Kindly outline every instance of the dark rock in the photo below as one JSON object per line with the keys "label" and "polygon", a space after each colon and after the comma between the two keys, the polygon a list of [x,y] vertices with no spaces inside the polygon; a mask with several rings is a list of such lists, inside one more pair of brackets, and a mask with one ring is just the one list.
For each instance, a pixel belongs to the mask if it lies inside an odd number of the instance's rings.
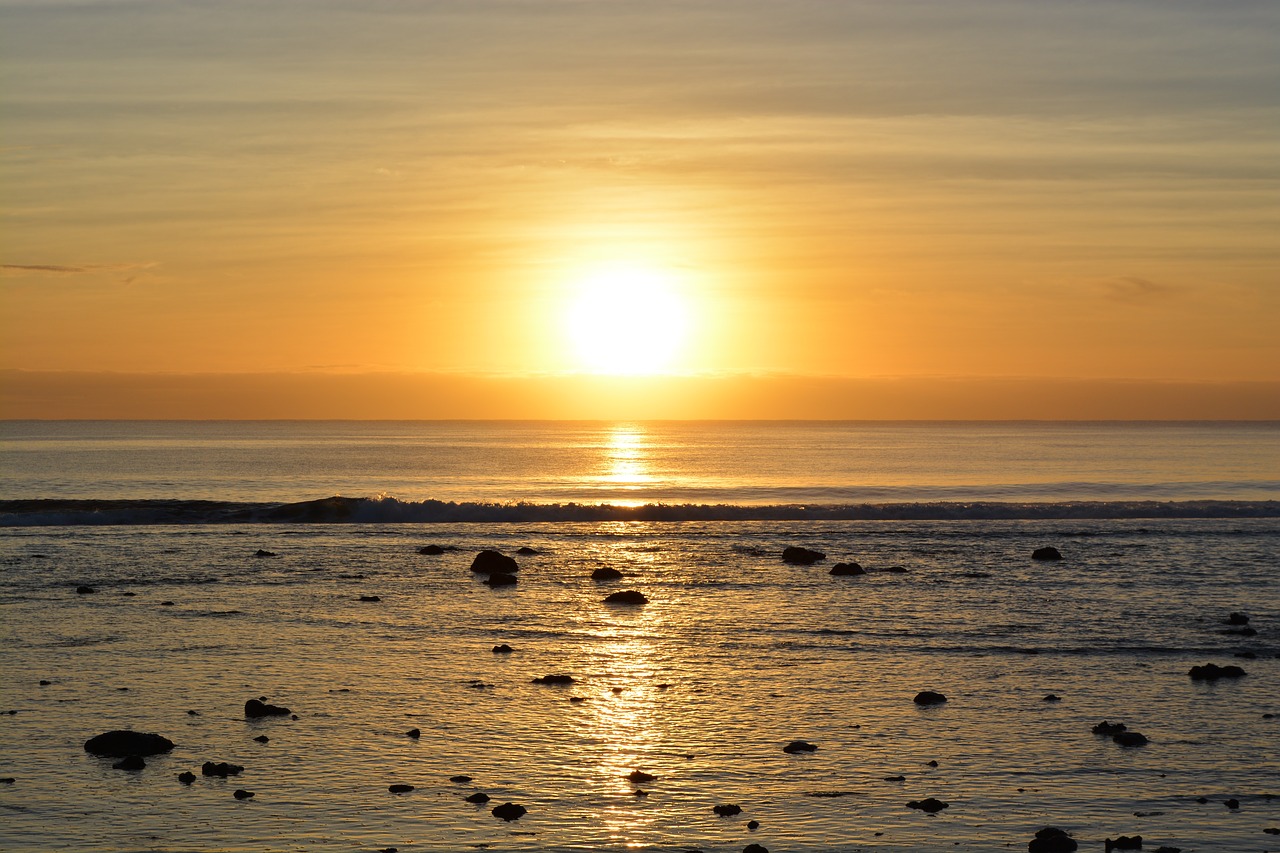
{"label": "dark rock", "polygon": [[202,776],[213,777],[226,778],[233,775],[238,775],[243,772],[244,767],[226,762],[205,762],[202,766]]}
{"label": "dark rock", "polygon": [[483,550],[474,558],[471,567],[471,572],[486,574],[500,573],[505,574],[512,574],[518,571],[518,565],[514,559],[494,550]]}
{"label": "dark rock", "polygon": [[238,800],[246,800],[255,796],[255,793],[242,789],[238,789],[233,792],[233,796]]}
{"label": "dark rock", "polygon": [[604,599],[604,603],[611,604],[640,605],[648,603],[648,599],[642,592],[635,590],[624,590],[609,595]]}
{"label": "dark rock", "polygon": [[928,706],[946,703],[948,701],[946,696],[941,693],[933,691],[922,691],[917,693],[913,700],[915,704],[923,706]]}
{"label": "dark rock", "polygon": [[1061,701],[1061,697],[1060,697],[1055,694],[1049,694],[1042,697],[1042,701],[1047,702],[1057,702]]}
{"label": "dark rock", "polygon": [[570,703],[578,704],[586,701],[585,697],[580,697],[574,696],[576,697],[570,697],[569,700]]}
{"label": "dark rock", "polygon": [[119,594],[124,597],[136,597],[137,593],[130,591],[126,591]]}
{"label": "dark rock", "polygon": [[129,730],[114,730],[95,736],[84,743],[85,751],[96,755],[113,757],[142,756],[154,755],[170,751],[174,748],[174,743],[168,739],[157,734],[136,732]]}
{"label": "dark rock", "polygon": [[1111,736],[1126,731],[1128,727],[1123,723],[1113,723],[1105,720],[1092,727],[1092,734]]}
{"label": "dark rock", "polygon": [[1078,849],[1078,843],[1064,831],[1055,827],[1045,827],[1037,832],[1034,839],[1028,843],[1028,853],[1072,853]]}
{"label": "dark rock", "polygon": [[552,674],[541,677],[536,677],[531,682],[537,684],[556,685],[562,685],[575,683],[575,679],[571,675],[563,674]]}
{"label": "dark rock", "polygon": [[42,686],[48,686],[52,684],[52,681],[48,680],[43,680],[43,679],[39,681],[39,685]]}
{"label": "dark rock", "polygon": [[142,757],[137,755],[131,755],[124,758],[120,761],[112,765],[114,769],[132,771],[138,771],[146,768],[146,764]]}
{"label": "dark rock", "polygon": [[890,566],[879,570],[886,573],[904,574],[910,571],[905,567],[901,566]]}
{"label": "dark rock", "polygon": [[1224,801],[1224,805],[1229,809],[1234,810],[1239,809],[1240,805],[1238,799],[1232,798]]}
{"label": "dark rock", "polygon": [[657,777],[651,774],[639,770],[635,770],[628,774],[627,778],[631,783],[636,784],[646,783],[656,780]]}
{"label": "dark rock", "polygon": [[931,760],[925,763],[927,764],[925,765],[936,768],[940,765],[936,760]]}
{"label": "dark rock", "polygon": [[719,816],[724,817],[731,817],[739,814],[743,811],[740,806],[735,804],[724,804],[713,806],[713,812]]}
{"label": "dark rock", "polygon": [[421,555],[440,555],[445,553],[444,548],[435,544],[431,544],[422,547],[418,549],[417,553]]}
{"label": "dark rock", "polygon": [[526,546],[522,546],[517,549],[516,553],[523,556],[531,556],[536,555],[539,553],[536,549]]}
{"label": "dark rock", "polygon": [[1225,624],[1239,626],[1246,625],[1250,622],[1250,617],[1244,613],[1236,612],[1231,612],[1225,621]]}
{"label": "dark rock", "polygon": [[394,794],[407,793],[415,790],[415,786],[408,784],[393,784],[388,787],[389,792]]}
{"label": "dark rock", "polygon": [[1195,801],[1200,804],[1206,804],[1210,801],[1205,797],[1200,797]]}
{"label": "dark rock", "polygon": [[1109,853],[1113,850],[1138,850],[1142,849],[1142,836],[1120,836],[1115,839],[1108,838],[1104,840],[1105,853]]}
{"label": "dark rock", "polygon": [[1224,678],[1234,678],[1243,677],[1247,673],[1240,667],[1235,665],[1221,666],[1211,663],[1200,666],[1193,666],[1188,673],[1191,679],[1212,681]]}
{"label": "dark rock", "polygon": [[458,784],[465,784],[473,781],[472,776],[459,774],[450,777],[449,781]]}
{"label": "dark rock", "polygon": [[834,565],[828,574],[834,576],[851,576],[864,575],[867,573],[859,563],[850,561],[852,562],[841,562]]}
{"label": "dark rock", "polygon": [[81,595],[88,594],[92,594],[96,592],[96,589],[90,586],[85,585],[77,586],[76,592]]}
{"label": "dark rock", "polygon": [[364,602],[380,602],[381,598],[376,595],[363,595],[359,597],[359,601]]}
{"label": "dark rock", "polygon": [[493,647],[491,651],[495,654],[511,654],[514,650],[509,644],[501,644]]}
{"label": "dark rock", "polygon": [[634,797],[645,797],[649,796],[649,792],[639,789],[637,789],[632,792]]}
{"label": "dark rock", "polygon": [[814,744],[803,740],[793,740],[783,747],[784,752],[790,754],[810,753],[817,751],[818,747]]}
{"label": "dark rock", "polygon": [[624,688],[616,686],[609,689],[616,695],[620,694],[624,692]]}
{"label": "dark rock", "polygon": [[623,573],[615,568],[609,567],[603,567],[595,569],[592,573],[591,579],[595,581],[604,581],[617,580],[623,578]]}
{"label": "dark rock", "polygon": [[759,821],[755,820],[751,820],[746,824],[748,831],[754,831],[760,827]]}
{"label": "dark rock", "polygon": [[1226,629],[1217,632],[1218,634],[1226,636],[1252,637],[1257,635],[1258,631],[1251,627],[1247,627],[1232,629]]}
{"label": "dark rock", "polygon": [[813,791],[809,792],[805,792],[804,796],[815,798],[828,799],[840,798],[850,796],[852,796],[856,793],[852,791]]}
{"label": "dark rock", "polygon": [[518,579],[515,575],[501,572],[494,572],[483,582],[492,588],[516,585],[518,583]]}
{"label": "dark rock", "polygon": [[252,739],[257,743],[264,744],[268,743],[271,739],[265,735],[260,735]]}
{"label": "dark rock", "polygon": [[160,606],[175,606],[175,602],[171,600],[167,600],[160,602]]}
{"label": "dark rock", "polygon": [[182,773],[178,774],[177,778],[183,785],[191,785],[197,777],[189,771],[185,771]]}
{"label": "dark rock", "polygon": [[259,718],[275,716],[286,716],[292,713],[289,708],[269,704],[262,700],[258,699],[250,699],[245,703],[244,710],[244,716],[247,718]]}
{"label": "dark rock", "polygon": [[1046,561],[1061,560],[1063,555],[1054,547],[1050,546],[1046,546],[1035,549],[1032,554],[1032,558],[1036,560],[1042,560]]}
{"label": "dark rock", "polygon": [[782,560],[787,563],[798,565],[811,565],[825,559],[826,555],[821,552],[797,546],[787,546],[782,553]]}
{"label": "dark rock", "polygon": [[272,552],[263,549],[258,549],[255,553],[255,557],[263,558],[270,557],[275,557],[279,554]]}
{"label": "dark rock", "polygon": [[1123,747],[1134,747],[1146,745],[1150,740],[1140,732],[1132,731],[1125,731],[1117,733],[1112,736],[1113,742]]}
{"label": "dark rock", "polygon": [[527,813],[527,809],[520,805],[508,802],[495,807],[491,810],[491,814],[496,817],[508,822],[517,820]]}
{"label": "dark rock", "polygon": [[414,728],[409,730],[404,734],[411,739],[419,739],[421,736],[421,732],[419,728]]}
{"label": "dark rock", "polygon": [[903,775],[897,775],[895,776],[889,776],[883,777],[883,780],[887,782],[902,782],[906,780],[906,777]]}
{"label": "dark rock", "polygon": [[490,797],[486,794],[482,792],[476,792],[466,797],[465,801],[470,803],[477,804],[486,803],[490,801]]}
{"label": "dark rock", "polygon": [[1263,830],[1264,834],[1276,835],[1280,835],[1280,828],[1274,827],[1270,827]]}
{"label": "dark rock", "polygon": [[928,813],[933,814],[949,807],[950,804],[932,797],[917,801],[911,801],[906,804],[910,808],[920,810]]}
{"label": "dark rock", "polygon": [[752,843],[744,847],[743,853],[769,853],[768,849],[758,844]]}
{"label": "dark rock", "polygon": [[200,716],[200,712],[193,710],[188,710],[187,713],[190,716]]}
{"label": "dark rock", "polygon": [[1155,853],[1182,853],[1182,848],[1162,845],[1153,852]]}

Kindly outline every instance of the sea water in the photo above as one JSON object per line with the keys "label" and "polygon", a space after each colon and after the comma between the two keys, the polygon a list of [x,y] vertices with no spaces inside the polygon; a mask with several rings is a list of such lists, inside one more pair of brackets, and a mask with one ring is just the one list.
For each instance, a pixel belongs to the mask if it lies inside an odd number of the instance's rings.
{"label": "sea water", "polygon": [[[5,528],[0,533],[0,713],[0,790],[0,848],[8,850],[632,850],[910,851],[1022,849],[1041,826],[1061,826],[1091,850],[1122,834],[1187,851],[1280,851],[1280,743],[1279,537],[1275,425],[37,424],[3,428]],[[177,745],[135,773],[82,750],[88,737],[118,727],[161,733]],[[434,510],[433,499],[475,513],[519,500],[563,504],[539,521],[394,523],[396,513]],[[678,520],[572,521],[574,509],[602,496],[674,505]],[[375,521],[321,512],[322,523],[258,522],[282,505],[346,493]],[[479,549],[518,550],[518,584],[490,589],[469,567]],[[821,508],[885,495],[918,505],[898,518],[819,518]],[[1148,735],[1147,746],[1126,749],[1089,730],[1105,718]],[[263,695],[298,717],[246,721],[243,702]],[[1192,681],[1191,665],[1241,665],[1243,678]],[[187,508],[186,523],[154,524],[148,500]],[[781,561],[786,545],[813,547],[828,556],[810,567]],[[232,761],[246,770],[226,780],[200,776],[203,761]],[[619,589],[642,590],[650,603],[623,607],[602,600]],[[511,800],[529,811],[511,824],[491,816],[490,807]],[[922,689],[944,692],[947,703],[923,708],[911,700]],[[868,574],[833,578],[833,563],[857,560]],[[929,796],[950,804],[934,816],[906,806]],[[622,581],[593,582],[591,571],[608,565],[625,573]],[[1033,561],[1033,548],[1055,545],[1062,561]],[[796,756],[781,749],[798,738],[819,748]],[[546,674],[571,674],[571,685],[534,684]],[[740,816],[717,817],[719,804],[741,805]],[[493,798],[486,806],[464,801],[477,790]],[[1248,614],[1251,636],[1227,617]],[[1110,510],[1074,512],[1073,499]],[[657,778],[632,784],[633,769]]]}

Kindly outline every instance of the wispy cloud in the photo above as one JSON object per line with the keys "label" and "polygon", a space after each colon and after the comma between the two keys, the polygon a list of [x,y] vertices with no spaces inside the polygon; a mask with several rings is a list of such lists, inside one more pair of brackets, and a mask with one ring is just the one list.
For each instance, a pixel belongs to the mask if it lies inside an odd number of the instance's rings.
{"label": "wispy cloud", "polygon": [[1118,301],[1134,303],[1166,298],[1177,293],[1177,288],[1167,284],[1135,276],[1123,276],[1102,280],[1101,286],[1108,297]]}
{"label": "wispy cloud", "polygon": [[11,277],[35,274],[60,275],[73,275],[124,272],[153,268],[158,264],[151,262],[142,262],[140,263],[105,263],[83,264],[0,264],[0,275]]}

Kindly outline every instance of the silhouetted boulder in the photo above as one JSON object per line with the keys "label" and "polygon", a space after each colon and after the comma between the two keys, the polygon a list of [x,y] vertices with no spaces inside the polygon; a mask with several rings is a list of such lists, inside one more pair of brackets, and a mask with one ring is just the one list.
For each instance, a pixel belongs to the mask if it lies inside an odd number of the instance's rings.
{"label": "silhouetted boulder", "polygon": [[364,602],[376,603],[381,601],[380,597],[376,595],[363,595],[359,597],[359,601]]}
{"label": "silhouetted boulder", "polygon": [[856,562],[851,561],[849,562],[841,562],[834,565],[828,574],[834,576],[850,576],[865,575],[866,572],[861,565]]}
{"label": "silhouetted boulder", "polygon": [[245,718],[259,718],[275,716],[286,716],[292,713],[289,708],[269,704],[260,699],[250,699],[245,703],[244,714]]}
{"label": "silhouetted boulder", "polygon": [[628,774],[627,779],[634,784],[640,784],[656,780],[657,777],[644,771],[635,770]]}
{"label": "silhouetted boulder", "polygon": [[257,743],[264,744],[268,743],[271,739],[265,735],[260,735],[252,739]]}
{"label": "silhouetted boulder", "polygon": [[197,777],[189,771],[185,771],[182,773],[178,774],[177,778],[183,785],[191,785]]}
{"label": "silhouetted boulder", "polygon": [[409,730],[405,733],[408,738],[415,739],[419,739],[421,736],[421,732],[419,728],[414,728]]}
{"label": "silhouetted boulder", "polygon": [[125,757],[120,761],[112,765],[114,769],[130,771],[139,771],[145,768],[146,764],[143,758],[137,755],[131,755]]}
{"label": "silhouetted boulder", "polygon": [[114,730],[90,738],[84,745],[85,751],[95,755],[112,757],[145,756],[168,752],[174,748],[174,743],[165,737],[152,733],[142,733],[129,730]]}
{"label": "silhouetted boulder", "polygon": [[787,563],[798,565],[811,565],[817,562],[824,560],[826,556],[824,553],[798,546],[787,546],[782,553],[782,560]]}
{"label": "silhouetted boulder", "polygon": [[486,794],[482,792],[476,792],[466,797],[464,801],[475,804],[480,804],[489,802],[491,798]]}
{"label": "silhouetted boulder", "polygon": [[415,786],[408,784],[393,784],[388,787],[389,792],[395,794],[411,792],[415,790]]}
{"label": "silhouetted boulder", "polygon": [[513,648],[509,645],[504,643],[504,644],[497,645],[492,648],[492,652],[495,654],[509,654],[513,653]]}
{"label": "silhouetted boulder", "polygon": [[1111,736],[1127,730],[1126,724],[1122,723],[1113,723],[1105,720],[1092,727],[1092,734]]}
{"label": "silhouetted boulder", "polygon": [[522,546],[517,549],[516,553],[523,556],[531,556],[536,555],[540,552],[533,548],[528,546]]}
{"label": "silhouetted boulder", "polygon": [[226,762],[206,762],[201,766],[202,776],[211,777],[226,778],[233,775],[238,775],[243,772],[244,766],[233,764]]}
{"label": "silhouetted boulder", "polygon": [[621,579],[623,576],[623,572],[611,567],[602,567],[594,570],[591,576],[592,580],[597,581],[608,581]]}
{"label": "silhouetted boulder", "polygon": [[1060,697],[1055,694],[1048,694],[1042,697],[1042,701],[1047,702],[1057,702],[1061,701],[1061,697]]}
{"label": "silhouetted boulder", "polygon": [[1055,547],[1049,546],[1044,547],[1036,548],[1032,553],[1032,558],[1036,560],[1049,561],[1062,560],[1062,555]]}
{"label": "silhouetted boulder", "polygon": [[604,599],[604,603],[611,604],[640,605],[648,603],[648,599],[642,592],[635,590],[626,590],[613,593],[609,595]]}
{"label": "silhouetted boulder", "polygon": [[1145,745],[1150,741],[1144,734],[1134,731],[1124,731],[1112,735],[1113,742],[1123,747],[1136,747]]}
{"label": "silhouetted boulder", "polygon": [[515,575],[501,572],[493,572],[483,583],[493,588],[516,585],[519,581]]}
{"label": "silhouetted boulder", "polygon": [[1234,665],[1220,666],[1210,663],[1199,666],[1193,666],[1188,673],[1189,677],[1193,680],[1215,681],[1224,678],[1237,678],[1245,676],[1246,672],[1241,667]]}
{"label": "silhouetted boulder", "polygon": [[527,813],[527,809],[520,805],[508,802],[493,808],[491,812],[494,816],[508,822],[517,820]]}
{"label": "silhouetted boulder", "polygon": [[261,558],[277,557],[279,554],[266,550],[262,549],[258,549],[253,556]]}
{"label": "silhouetted boulder", "polygon": [[940,692],[932,691],[921,691],[914,697],[913,702],[918,705],[927,706],[942,704],[948,701],[946,696]]}
{"label": "silhouetted boulder", "polygon": [[243,789],[238,789],[233,792],[234,798],[238,800],[246,800],[254,797],[257,794]]}
{"label": "silhouetted boulder", "polygon": [[1028,853],[1074,853],[1078,848],[1077,842],[1064,831],[1055,827],[1046,827],[1036,832],[1035,836],[1028,844]]}
{"label": "silhouetted boulder", "polygon": [[552,674],[541,677],[536,677],[531,682],[537,684],[556,685],[565,685],[574,683],[575,679],[571,675],[563,674]]}
{"label": "silhouetted boulder", "polygon": [[483,574],[491,574],[495,573],[512,574],[518,571],[518,565],[514,559],[494,550],[483,550],[476,555],[470,568],[472,572]]}
{"label": "silhouetted boulder", "polygon": [[1143,846],[1142,836],[1120,836],[1115,839],[1108,838],[1104,840],[1104,849],[1105,853],[1109,853],[1113,850],[1141,850]]}
{"label": "silhouetted boulder", "polygon": [[95,593],[96,589],[90,586],[85,585],[77,586],[76,593],[82,595]]}
{"label": "silhouetted boulder", "polygon": [[944,809],[949,808],[949,803],[930,797],[922,800],[916,801],[909,801],[906,805],[910,808],[920,810],[932,814],[936,813]]}
{"label": "silhouetted boulder", "polygon": [[768,849],[756,843],[752,843],[745,846],[742,853],[769,853]]}
{"label": "silhouetted boulder", "polygon": [[1235,810],[1239,809],[1240,805],[1238,799],[1231,798],[1224,801],[1224,805],[1229,809]]}
{"label": "silhouetted boulder", "polygon": [[444,553],[445,549],[438,545],[433,544],[422,547],[418,549],[417,553],[421,555],[440,555]]}
{"label": "silhouetted boulder", "polygon": [[743,811],[740,806],[735,804],[723,804],[713,806],[713,812],[717,815],[723,817],[731,817],[739,814]]}
{"label": "silhouetted boulder", "polygon": [[810,753],[818,750],[816,745],[803,740],[793,740],[783,747],[784,753],[793,754]]}
{"label": "silhouetted boulder", "polygon": [[1225,621],[1225,624],[1239,626],[1248,624],[1250,620],[1249,616],[1243,613],[1237,612],[1231,612]]}

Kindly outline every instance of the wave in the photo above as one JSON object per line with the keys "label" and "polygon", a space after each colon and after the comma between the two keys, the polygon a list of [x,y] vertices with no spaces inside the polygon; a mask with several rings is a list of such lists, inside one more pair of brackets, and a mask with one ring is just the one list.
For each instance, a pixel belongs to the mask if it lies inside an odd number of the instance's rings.
{"label": "wave", "polygon": [[605,504],[448,502],[435,500],[403,501],[393,497],[357,498],[335,496],[323,499],[285,503],[190,500],[120,500],[44,499],[0,501],[0,526],[252,524],[527,523],[533,522],[688,521],[929,520],[1143,519],[1219,519],[1280,518],[1280,501],[1193,500],[1181,501],[941,502],[747,505],[725,504],[650,504],[635,506]]}

